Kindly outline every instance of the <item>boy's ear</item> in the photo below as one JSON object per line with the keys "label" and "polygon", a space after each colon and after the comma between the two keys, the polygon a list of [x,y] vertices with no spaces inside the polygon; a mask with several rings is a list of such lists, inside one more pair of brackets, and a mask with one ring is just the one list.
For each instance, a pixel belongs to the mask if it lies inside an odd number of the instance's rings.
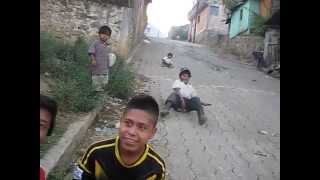
{"label": "boy's ear", "polygon": [[157,127],[154,127],[152,131],[152,133],[150,137],[150,139],[152,139],[156,133],[157,131]]}

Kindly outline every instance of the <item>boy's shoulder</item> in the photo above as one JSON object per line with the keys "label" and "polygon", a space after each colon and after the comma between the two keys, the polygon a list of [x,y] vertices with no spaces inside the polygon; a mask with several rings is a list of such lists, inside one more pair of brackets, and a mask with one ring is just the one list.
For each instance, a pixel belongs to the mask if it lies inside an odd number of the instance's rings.
{"label": "boy's shoulder", "polygon": [[89,146],[88,150],[87,148],[87,153],[92,152],[99,150],[106,150],[112,148],[116,145],[116,138],[109,138],[111,139],[107,139],[95,142]]}
{"label": "boy's shoulder", "polygon": [[98,39],[96,39],[92,41],[91,40],[91,44],[96,44],[100,43],[100,40]]}
{"label": "boy's shoulder", "polygon": [[176,83],[181,83],[183,82],[179,79],[177,79],[173,82]]}
{"label": "boy's shoulder", "polygon": [[164,170],[165,166],[165,162],[159,154],[148,144],[149,147],[148,156],[155,160],[156,163],[160,165]]}

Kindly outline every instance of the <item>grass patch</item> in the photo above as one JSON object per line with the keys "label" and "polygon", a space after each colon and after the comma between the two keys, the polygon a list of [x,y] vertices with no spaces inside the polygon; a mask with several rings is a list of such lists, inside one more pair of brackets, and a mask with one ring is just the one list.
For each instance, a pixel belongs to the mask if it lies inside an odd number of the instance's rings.
{"label": "grass patch", "polygon": [[122,99],[127,99],[133,94],[134,90],[134,85],[135,81],[134,74],[130,69],[127,63],[122,59],[118,59],[114,65],[111,70],[111,73],[109,81],[107,88],[108,93],[112,96]]}
{"label": "grass patch", "polygon": [[87,112],[93,109],[97,102],[98,98],[91,85],[91,77],[89,69],[89,58],[87,52],[88,46],[84,39],[80,37],[73,43],[63,41],[55,38],[48,33],[42,32],[40,35],[40,73],[49,73],[51,77],[56,81],[56,85],[53,89],[53,95],[59,104],[60,108],[66,111],[79,112]]}

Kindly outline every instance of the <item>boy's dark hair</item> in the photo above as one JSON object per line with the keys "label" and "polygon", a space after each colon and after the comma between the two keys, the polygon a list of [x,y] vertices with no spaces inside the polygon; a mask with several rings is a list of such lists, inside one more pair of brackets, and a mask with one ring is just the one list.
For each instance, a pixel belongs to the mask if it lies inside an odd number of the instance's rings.
{"label": "boy's dark hair", "polygon": [[129,111],[131,109],[137,109],[145,111],[149,113],[154,116],[155,121],[155,125],[157,124],[159,113],[159,108],[158,104],[155,99],[151,96],[145,94],[141,94],[132,98],[128,103],[126,108],[125,113]]}
{"label": "boy's dark hair", "polygon": [[174,55],[170,52],[166,55],[172,57]]}
{"label": "boy's dark hair", "polygon": [[51,119],[50,124],[48,131],[47,136],[49,136],[51,135],[55,124],[55,120],[57,113],[57,103],[52,99],[47,96],[40,94],[40,108],[47,110],[51,115]]}
{"label": "boy's dark hair", "polygon": [[180,69],[179,77],[181,77],[182,74],[188,74],[190,78],[191,76],[191,71],[186,67],[184,67]]}
{"label": "boy's dark hair", "polygon": [[107,26],[103,26],[99,28],[99,32],[97,33],[102,34],[106,34],[110,36],[112,32],[111,28]]}

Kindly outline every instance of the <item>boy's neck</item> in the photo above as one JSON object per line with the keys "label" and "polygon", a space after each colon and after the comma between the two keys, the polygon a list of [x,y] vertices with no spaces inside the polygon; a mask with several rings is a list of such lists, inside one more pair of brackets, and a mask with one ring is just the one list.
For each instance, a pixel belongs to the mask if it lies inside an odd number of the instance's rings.
{"label": "boy's neck", "polygon": [[103,44],[107,45],[108,43],[107,44],[108,40],[104,41],[100,39],[99,39]]}
{"label": "boy's neck", "polygon": [[189,84],[189,81],[186,82],[181,79],[179,80],[185,84]]}
{"label": "boy's neck", "polygon": [[143,154],[145,150],[146,147],[143,148],[137,151],[131,152],[133,151],[127,151],[122,149],[120,145],[119,147],[120,155],[123,162],[127,165],[131,165],[135,163]]}

